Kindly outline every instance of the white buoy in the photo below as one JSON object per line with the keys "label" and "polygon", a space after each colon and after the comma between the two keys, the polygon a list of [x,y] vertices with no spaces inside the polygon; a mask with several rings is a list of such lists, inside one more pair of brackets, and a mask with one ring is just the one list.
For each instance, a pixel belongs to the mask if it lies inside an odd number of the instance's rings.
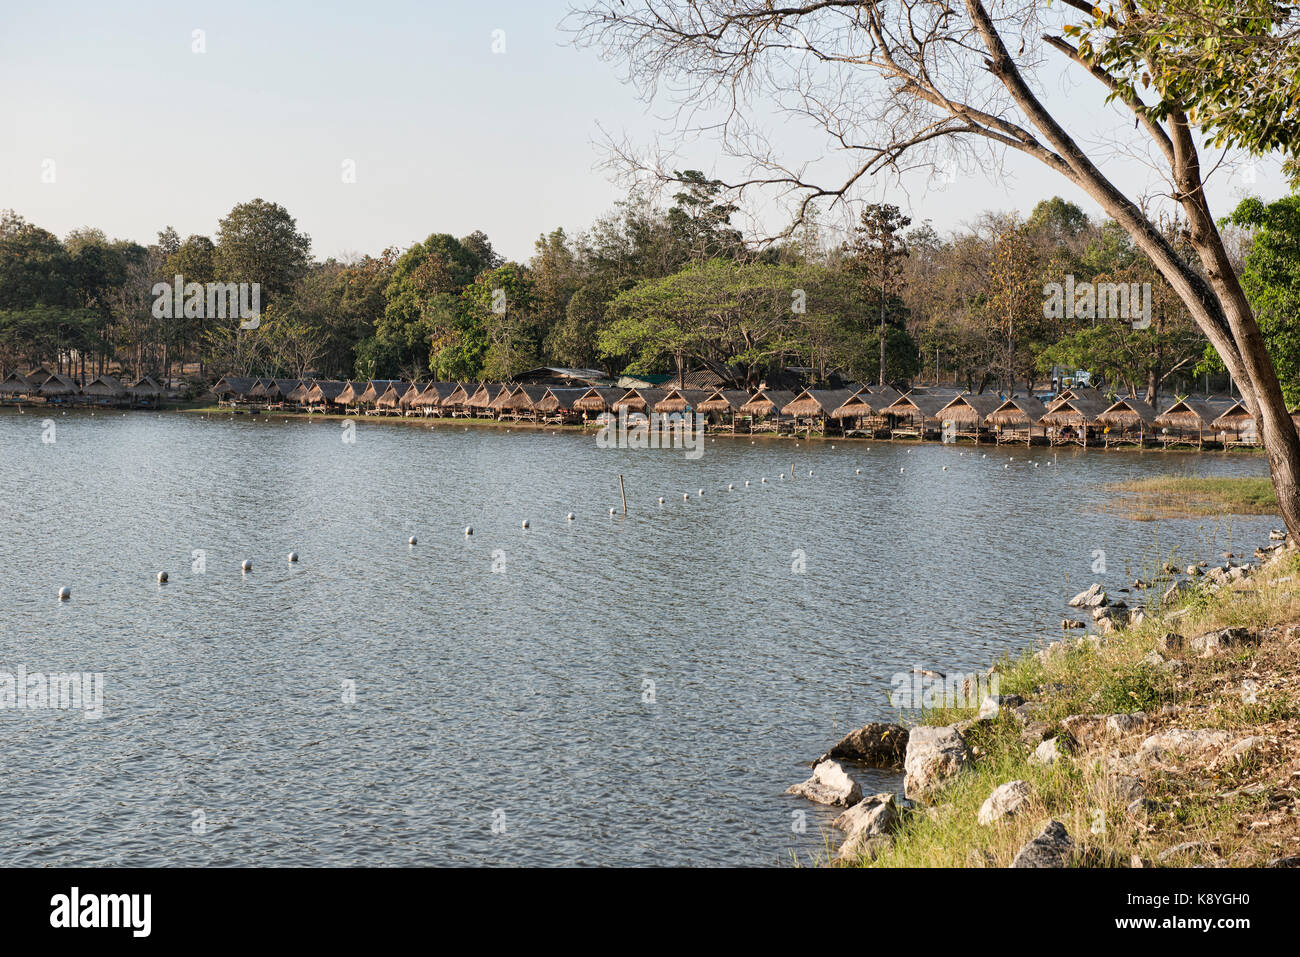
{"label": "white buoy", "polygon": [[530,525],[529,521],[526,519],[521,522],[521,527],[524,529],[529,529]]}
{"label": "white buoy", "polygon": [[690,498],[689,497],[688,493],[683,493],[683,500],[686,501]]}
{"label": "white buoy", "polygon": [[168,580],[168,573],[164,571],[157,572],[157,582],[160,584],[166,584]]}
{"label": "white buoy", "polygon": [[745,487],[750,487],[751,484],[749,480],[746,480],[744,484],[745,484]]}
{"label": "white buoy", "polygon": [[809,474],[809,477],[813,477],[814,473],[813,469],[812,471],[811,469],[808,474]]}
{"label": "white buoy", "polygon": [[1007,469],[1009,469],[1009,464],[1004,464],[1004,470]]}
{"label": "white buoy", "polygon": [[60,601],[70,600],[71,596],[71,592],[70,587],[64,586],[60,588],[58,595]]}
{"label": "white buoy", "polygon": [[288,555],[288,560],[290,563],[294,563],[298,562],[298,553],[292,550]]}
{"label": "white buoy", "polygon": [[702,489],[699,489],[697,494],[701,497],[705,494],[705,490],[701,488]]}
{"label": "white buoy", "polygon": [[473,532],[472,526],[467,526],[464,530],[464,535],[468,537],[468,536],[472,536]]}
{"label": "white buoy", "polygon": [[948,469],[948,465],[947,467],[946,465],[942,467],[942,471],[947,471]]}
{"label": "white buoy", "polygon": [[734,490],[735,487],[733,482],[728,485],[728,490]]}
{"label": "white buoy", "polygon": [[861,475],[861,470],[859,467],[857,470],[856,468],[855,474]]}
{"label": "white buoy", "polygon": [[408,538],[408,544],[411,546],[415,546],[417,543],[417,539],[414,535]]}
{"label": "white buoy", "polygon": [[658,500],[658,503],[662,505],[663,504],[665,503],[665,499],[661,496]]}
{"label": "white buoy", "polygon": [[617,510],[613,507],[609,507],[609,514],[611,517],[615,515]]}
{"label": "white buoy", "polygon": [[574,513],[570,512],[567,516],[567,520],[571,522],[575,520],[575,516]]}
{"label": "white buoy", "polygon": [[244,560],[241,564],[241,571],[248,572],[252,570],[252,564],[250,560]]}
{"label": "white buoy", "polygon": [[767,481],[766,477],[764,477],[761,479],[761,483],[765,484]]}
{"label": "white buoy", "polygon": [[904,467],[900,467],[899,472],[900,470],[900,474],[904,472]]}
{"label": "white buoy", "polygon": [[784,480],[785,478],[784,472],[779,475],[779,480]]}

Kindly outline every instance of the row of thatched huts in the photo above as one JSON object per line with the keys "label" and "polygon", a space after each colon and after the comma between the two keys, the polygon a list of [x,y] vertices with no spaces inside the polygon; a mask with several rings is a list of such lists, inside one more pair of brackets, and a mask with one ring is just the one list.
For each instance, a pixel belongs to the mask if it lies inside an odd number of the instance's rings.
{"label": "row of thatched huts", "polygon": [[100,375],[84,385],[64,374],[41,369],[24,375],[14,371],[0,379],[0,401],[33,402],[66,405],[86,405],[115,407],[154,406],[165,397],[165,391],[152,377],[144,376],[128,386],[112,375]]}
{"label": "row of thatched huts", "polygon": [[1138,398],[1106,399],[1096,389],[1068,389],[1046,404],[1033,396],[1004,398],[995,394],[933,393],[918,389],[903,393],[886,386],[803,391],[657,388],[553,387],[523,383],[307,380],[224,377],[213,389],[222,404],[349,414],[469,417],[564,423],[600,420],[602,416],[701,413],[712,427],[747,432],[800,432],[883,438],[934,438],[951,441],[1068,445],[1249,445],[1257,443],[1253,420],[1241,400],[1199,400],[1180,397],[1160,412]]}

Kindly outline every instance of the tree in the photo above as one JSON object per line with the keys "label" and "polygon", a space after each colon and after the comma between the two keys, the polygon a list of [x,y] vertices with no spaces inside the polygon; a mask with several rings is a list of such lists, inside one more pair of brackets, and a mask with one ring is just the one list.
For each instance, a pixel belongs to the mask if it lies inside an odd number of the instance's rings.
{"label": "tree", "polygon": [[[1005,2],[990,0],[877,0],[871,3],[798,3],[778,8],[766,0],[651,0],[637,7],[608,0],[575,12],[577,39],[626,64],[631,79],[646,95],[672,88],[682,117],[702,115],[701,125],[713,124],[724,150],[748,165],[728,186],[743,191],[773,188],[798,197],[797,211],[824,197],[847,198],[863,178],[878,172],[963,159],[1014,149],[1044,164],[1083,190],[1123,229],[1160,272],[1224,361],[1261,428],[1281,512],[1292,535],[1300,536],[1300,438],[1289,416],[1255,316],[1236,276],[1206,195],[1196,133],[1256,150],[1297,144],[1295,10],[1292,4],[1267,0],[1142,0],[1101,8],[1083,0]],[[1168,242],[1151,213],[1114,183],[1036,93],[1051,84],[1039,72],[1051,53],[1060,65],[1100,84],[1103,92],[1127,109],[1169,183],[1169,194],[1188,224],[1191,256],[1184,256]],[[833,183],[818,183],[811,172],[828,168],[803,156],[788,164],[774,154],[751,109],[760,100],[816,126],[851,160],[847,174]],[[622,160],[665,181],[672,175],[624,150]],[[683,123],[683,136],[699,131]]]}
{"label": "tree", "polygon": [[306,272],[310,262],[310,238],[304,233],[297,232],[296,223],[284,207],[258,198],[235,206],[219,224],[215,266],[218,278],[225,282],[260,283],[264,303],[290,292],[296,283]]}
{"label": "tree", "polygon": [[901,270],[901,262],[909,253],[900,233],[911,224],[911,219],[892,204],[872,203],[863,210],[853,241],[847,249],[853,264],[878,291],[879,313],[879,385],[885,385],[886,347],[888,339],[886,332],[887,302]]}

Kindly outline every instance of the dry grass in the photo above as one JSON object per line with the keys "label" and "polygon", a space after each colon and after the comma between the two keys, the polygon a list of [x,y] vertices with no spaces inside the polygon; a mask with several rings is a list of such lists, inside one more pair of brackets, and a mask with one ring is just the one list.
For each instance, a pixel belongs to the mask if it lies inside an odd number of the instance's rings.
{"label": "dry grass", "polygon": [[[1300,625],[1300,558],[1291,551],[1245,581],[1215,591],[1193,590],[1180,604],[1134,628],[1122,630],[1095,645],[1085,642],[1041,659],[1029,653],[999,664],[1000,692],[1021,694],[1035,704],[1034,720],[1046,722],[1055,732],[1066,715],[1145,711],[1151,722],[1128,734],[1104,739],[1049,768],[1031,764],[1020,721],[1010,713],[972,727],[966,737],[978,755],[974,767],[953,778],[934,803],[910,815],[892,845],[877,856],[852,862],[859,866],[1006,866],[1049,817],[1062,821],[1076,844],[1075,864],[1083,866],[1261,866],[1276,858],[1300,855]],[[1258,735],[1265,743],[1238,760],[1222,761],[1218,752],[1145,766],[1131,759],[1146,736],[1173,728],[1223,730],[1232,741]],[[1177,672],[1144,661],[1168,631],[1190,637],[1219,627],[1250,627],[1262,636],[1261,642],[1216,658],[1184,658]],[[1026,812],[987,827],[977,823],[978,809],[996,786],[1014,779],[1028,780],[1034,791]],[[1139,778],[1147,804],[1137,813],[1126,810],[1131,798],[1115,786],[1119,774]],[[935,711],[924,715],[925,724],[949,724],[974,712]],[[1160,861],[1160,853],[1190,841],[1204,846]]]}

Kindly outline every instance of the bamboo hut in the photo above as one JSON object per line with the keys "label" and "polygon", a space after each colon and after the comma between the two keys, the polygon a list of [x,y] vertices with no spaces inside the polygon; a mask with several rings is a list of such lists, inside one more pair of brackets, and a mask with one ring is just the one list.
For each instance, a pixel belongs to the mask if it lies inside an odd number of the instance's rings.
{"label": "bamboo hut", "polygon": [[35,389],[32,383],[24,376],[15,371],[8,374],[0,383],[0,399],[7,398],[13,398],[18,399],[31,395]]}
{"label": "bamboo hut", "polygon": [[807,432],[811,435],[816,424],[824,435],[827,431],[829,424],[834,421],[838,427],[838,421],[832,418],[832,413],[852,397],[854,393],[849,390],[819,390],[805,389],[781,409],[781,414],[792,418],[797,433],[800,420],[807,420]]}
{"label": "bamboo hut", "polygon": [[250,402],[266,406],[272,402],[277,392],[274,380],[270,379],[258,378],[247,394],[247,398]]}
{"label": "bamboo hut", "polygon": [[1259,444],[1256,423],[1247,406],[1240,400],[1234,400],[1226,409],[1213,420],[1212,427],[1220,433],[1220,438],[1225,448],[1233,446],[1253,446]]}
{"label": "bamboo hut", "polygon": [[968,394],[956,395],[939,409],[937,417],[941,423],[941,438],[946,443],[955,443],[963,438],[978,444],[981,439],[996,441],[987,419],[1002,406],[1003,401],[999,396],[990,393]]}
{"label": "bamboo hut", "polygon": [[43,367],[39,367],[26,375],[26,379],[30,383],[31,389],[29,395],[35,396],[39,394],[40,387],[55,374]]}
{"label": "bamboo hut", "polygon": [[664,400],[668,395],[665,389],[653,388],[637,388],[629,389],[622,397],[612,404],[611,411],[617,414],[625,411],[629,416],[635,413],[648,415],[658,403]]}
{"label": "bamboo hut", "polygon": [[500,390],[488,405],[487,410],[492,417],[499,420],[506,414],[506,406],[520,388],[517,384],[506,383],[501,386]]}
{"label": "bamboo hut", "polygon": [[1206,431],[1214,435],[1212,423],[1219,413],[1207,402],[1188,398],[1178,399],[1163,412],[1156,416],[1153,423],[1159,430],[1158,438],[1165,447],[1181,445],[1194,445],[1199,449],[1203,448]]}
{"label": "bamboo hut", "polygon": [[80,388],[74,380],[60,373],[54,373],[44,380],[37,389],[37,393],[48,401],[50,400],[61,402],[71,400],[80,394]]}
{"label": "bamboo hut", "polygon": [[438,381],[430,384],[421,398],[428,401],[429,414],[448,415],[453,414],[457,407],[463,403],[464,399],[459,400],[455,398],[458,392],[463,395],[464,389],[459,383],[448,381]]}
{"label": "bamboo hut", "polygon": [[440,414],[453,417],[461,413],[473,392],[477,387],[477,383],[467,383],[457,382],[449,394],[441,398],[438,404],[438,410]]}
{"label": "bamboo hut", "polygon": [[500,392],[508,390],[508,385],[501,383],[483,382],[465,404],[465,409],[468,414],[484,416],[491,415],[492,403],[500,397]]}
{"label": "bamboo hut", "polygon": [[429,384],[412,383],[399,400],[398,407],[404,416],[420,413],[426,415],[430,414],[425,407],[425,396],[429,388]]}
{"label": "bamboo hut", "polygon": [[582,413],[584,420],[593,415],[598,416],[611,413],[613,404],[626,394],[626,390],[616,388],[600,387],[592,387],[585,390],[583,394],[574,401],[574,410]]}
{"label": "bamboo hut", "polygon": [[112,376],[106,375],[101,375],[87,385],[83,391],[84,395],[98,405],[116,405],[122,403],[127,397],[127,389],[119,380]]}
{"label": "bamboo hut", "polygon": [[502,405],[501,410],[505,417],[515,420],[536,418],[538,413],[536,407],[538,403],[544,400],[548,390],[547,386],[529,383],[518,385]]}
{"label": "bamboo hut", "polygon": [[378,412],[377,403],[380,397],[384,395],[398,380],[372,380],[368,381],[365,388],[357,398],[357,404],[363,407],[369,407],[368,412]]}
{"label": "bamboo hut", "polygon": [[1141,448],[1148,434],[1154,436],[1155,411],[1146,401],[1136,398],[1117,399],[1097,416],[1097,423],[1102,429],[1104,447],[1108,448],[1112,445],[1135,444]]}
{"label": "bamboo hut", "polygon": [[891,394],[874,395],[863,388],[853,394],[829,414],[838,422],[842,433],[846,436],[863,435],[874,438],[887,424],[882,411],[900,397],[890,389]]}
{"label": "bamboo hut", "polygon": [[291,379],[289,380],[277,380],[277,385],[287,404],[300,408],[306,401],[306,396],[313,385],[305,379]]}
{"label": "bamboo hut", "polygon": [[580,387],[554,387],[547,387],[544,397],[534,404],[534,410],[541,421],[553,424],[564,424],[579,421],[583,414],[574,407],[575,402],[587,393],[588,389]]}
{"label": "bamboo hut", "polygon": [[781,409],[789,405],[797,397],[793,391],[762,388],[755,392],[737,411],[748,418],[750,432],[780,432],[783,424],[779,417]]}
{"label": "bamboo hut", "polygon": [[735,433],[739,411],[749,398],[749,393],[742,390],[722,389],[714,391],[696,406],[696,411],[705,415],[708,424],[730,424],[732,433]]}
{"label": "bamboo hut", "polygon": [[1049,429],[1048,436],[1050,445],[1078,444],[1086,447],[1091,431],[1097,427],[1097,418],[1110,406],[1105,400],[1085,397],[1072,397],[1054,402],[1040,420],[1041,424]]}
{"label": "bamboo hut", "polygon": [[926,394],[913,390],[889,404],[881,411],[886,420],[890,438],[912,438],[921,439],[938,433],[939,426],[937,417],[940,409],[946,405],[948,400],[944,397]]}
{"label": "bamboo hut", "polygon": [[340,405],[339,398],[348,383],[340,380],[326,380],[316,379],[312,384],[304,397],[303,403],[308,412],[327,412]]}
{"label": "bamboo hut", "polygon": [[1079,386],[1066,389],[1059,393],[1049,404],[1049,412],[1050,410],[1050,405],[1054,405],[1058,402],[1073,399],[1089,399],[1099,401],[1104,401],[1105,397],[1097,388]]}
{"label": "bamboo hut", "polygon": [[357,413],[360,409],[360,399],[366,387],[360,382],[348,380],[334,401],[348,413]]}
{"label": "bamboo hut", "polygon": [[212,387],[210,391],[216,396],[219,405],[235,405],[246,397],[258,380],[248,377],[237,377],[229,375],[224,375]]}
{"label": "bamboo hut", "polygon": [[129,387],[128,392],[134,403],[141,406],[157,405],[163,397],[164,391],[151,376],[144,376]]}
{"label": "bamboo hut", "polygon": [[[994,428],[995,442],[999,444],[1024,441],[1027,446],[1034,444],[1033,430],[1041,421],[1047,410],[1043,403],[1033,396],[1007,398],[996,409],[985,418],[985,422]],[[1045,428],[1041,440],[1046,440]]]}
{"label": "bamboo hut", "polygon": [[373,401],[374,408],[377,413],[388,414],[398,413],[401,409],[401,403],[403,398],[412,388],[411,384],[398,380],[392,380],[380,395]]}
{"label": "bamboo hut", "polygon": [[686,388],[668,388],[663,399],[653,405],[652,411],[662,414],[693,412],[699,411],[698,406],[710,397],[711,393],[705,390]]}

